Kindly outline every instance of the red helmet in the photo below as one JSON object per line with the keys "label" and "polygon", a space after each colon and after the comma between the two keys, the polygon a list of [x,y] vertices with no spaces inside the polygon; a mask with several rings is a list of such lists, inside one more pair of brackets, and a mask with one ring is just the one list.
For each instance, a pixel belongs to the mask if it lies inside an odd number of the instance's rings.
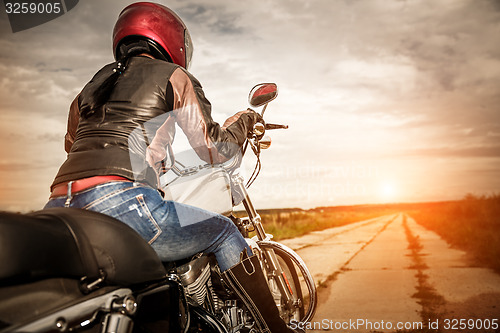
{"label": "red helmet", "polygon": [[123,9],[118,18],[113,31],[113,48],[115,59],[118,60],[124,56],[140,51],[144,52],[144,47],[151,52],[153,56],[170,61],[187,69],[191,60],[193,48],[189,32],[182,20],[171,10],[163,5],[147,2],[139,2],[130,5]]}

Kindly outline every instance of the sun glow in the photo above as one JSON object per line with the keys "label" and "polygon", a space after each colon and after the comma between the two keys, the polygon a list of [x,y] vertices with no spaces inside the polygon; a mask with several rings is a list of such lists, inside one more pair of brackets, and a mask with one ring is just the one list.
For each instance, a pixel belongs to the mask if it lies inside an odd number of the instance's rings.
{"label": "sun glow", "polygon": [[391,181],[387,181],[382,183],[379,185],[379,195],[383,201],[390,201],[395,200],[398,193],[396,185]]}

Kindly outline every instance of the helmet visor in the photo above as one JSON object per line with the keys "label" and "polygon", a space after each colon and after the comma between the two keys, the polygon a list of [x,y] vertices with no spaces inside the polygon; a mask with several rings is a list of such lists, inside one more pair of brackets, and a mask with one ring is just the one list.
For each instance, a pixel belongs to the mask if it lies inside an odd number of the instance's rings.
{"label": "helmet visor", "polygon": [[191,38],[188,30],[186,29],[185,28],[184,34],[185,34],[184,38],[185,44],[185,68],[188,70],[191,62],[193,51],[193,46]]}

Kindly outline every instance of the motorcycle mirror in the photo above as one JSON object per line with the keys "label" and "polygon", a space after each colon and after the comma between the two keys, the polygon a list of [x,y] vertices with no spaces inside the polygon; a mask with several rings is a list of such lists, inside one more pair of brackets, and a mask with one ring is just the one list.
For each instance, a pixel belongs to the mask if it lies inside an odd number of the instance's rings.
{"label": "motorcycle mirror", "polygon": [[253,87],[249,95],[249,104],[254,107],[258,107],[268,103],[276,98],[278,93],[278,89],[276,83],[262,83]]}

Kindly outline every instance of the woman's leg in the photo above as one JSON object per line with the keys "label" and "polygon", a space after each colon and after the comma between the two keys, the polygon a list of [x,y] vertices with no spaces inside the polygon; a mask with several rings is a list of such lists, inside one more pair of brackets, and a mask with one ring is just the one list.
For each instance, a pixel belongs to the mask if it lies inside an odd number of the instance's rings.
{"label": "woman's leg", "polygon": [[[191,206],[164,200],[157,191],[149,187],[129,182],[114,182],[98,186],[94,188],[74,195],[70,203],[70,207],[82,208],[103,213],[113,217],[127,224],[137,231],[155,250],[162,261],[173,261],[187,258],[199,252],[214,253],[222,272],[226,270],[240,262],[240,254],[246,247],[250,256],[251,251],[246,242],[230,219],[218,214]],[[61,197],[50,200],[46,207],[63,206],[66,201],[67,197]]]}
{"label": "woman's leg", "polygon": [[[280,317],[259,262],[255,256],[240,260],[240,255],[246,247],[249,256],[252,252],[236,227],[230,220],[220,215],[190,206],[163,200],[156,190],[151,188],[129,182],[115,182],[97,186],[92,189],[77,194],[70,200],[70,207],[83,208],[107,214],[129,225],[151,244],[163,261],[170,261],[183,259],[200,252],[214,253],[226,279],[245,303],[264,332],[292,332]],[[48,202],[46,208],[64,206],[67,197],[59,197]]]}
{"label": "woman's leg", "polygon": [[[231,220],[221,215],[191,206],[171,201],[168,201],[153,210],[152,215],[160,217],[161,221],[168,221],[165,230],[151,246],[160,254],[166,255],[160,259],[168,261],[177,260],[199,252],[214,253],[221,270],[224,271],[239,263],[241,252],[246,248],[250,256],[252,252],[245,240]],[[167,215],[170,216],[167,218],[161,218]]]}

